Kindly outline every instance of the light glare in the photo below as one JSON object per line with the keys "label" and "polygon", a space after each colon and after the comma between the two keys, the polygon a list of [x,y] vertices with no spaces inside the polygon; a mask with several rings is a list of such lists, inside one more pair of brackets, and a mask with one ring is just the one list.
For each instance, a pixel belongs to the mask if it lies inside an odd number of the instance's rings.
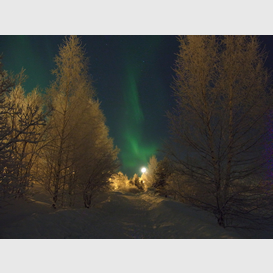
{"label": "light glare", "polygon": [[144,167],[142,167],[141,170],[142,173],[145,173],[146,172],[146,168]]}

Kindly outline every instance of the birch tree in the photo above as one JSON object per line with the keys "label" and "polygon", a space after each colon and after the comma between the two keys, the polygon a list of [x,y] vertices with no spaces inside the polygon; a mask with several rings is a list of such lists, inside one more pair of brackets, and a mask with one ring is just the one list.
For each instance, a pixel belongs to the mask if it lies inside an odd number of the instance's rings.
{"label": "birch tree", "polygon": [[86,207],[90,206],[92,198],[97,194],[106,189],[109,183],[109,179],[113,172],[116,166],[116,154],[117,150],[114,149],[112,141],[108,136],[108,130],[105,124],[105,119],[99,107],[99,103],[95,98],[95,92],[88,74],[87,59],[79,38],[74,36],[65,39],[63,45],[60,46],[59,53],[55,58],[56,68],[52,73],[57,77],[47,92],[53,108],[53,111],[48,121],[48,125],[47,138],[48,144],[43,150],[43,158],[42,162],[44,171],[43,180],[48,191],[52,194],[54,207],[58,203],[62,206],[66,204],[73,205],[76,197],[81,195]]}
{"label": "birch tree", "polygon": [[119,166],[117,159],[118,149],[114,148],[113,141],[108,135],[108,129],[105,124],[105,118],[100,108],[100,103],[96,100],[87,100],[83,98],[82,105],[86,104],[85,111],[81,113],[80,120],[77,124],[76,129],[72,137],[73,141],[73,147],[75,147],[73,155],[75,173],[77,174],[78,186],[82,195],[85,208],[89,208],[100,193],[111,188],[110,179]]}
{"label": "birch tree", "polygon": [[32,170],[34,162],[38,155],[38,144],[40,143],[45,123],[45,114],[43,111],[43,101],[36,88],[30,93],[26,95],[24,90],[21,85],[17,85],[5,98],[6,103],[10,105],[6,120],[7,124],[11,129],[11,133],[9,137],[11,144],[10,148],[12,152],[14,160],[17,162],[16,172],[15,173],[18,180],[18,187],[16,195],[18,196],[23,194],[31,185],[31,183],[35,180],[35,176]]}
{"label": "birch tree", "polygon": [[175,145],[170,145],[168,152],[178,170],[183,176],[183,182],[190,191],[185,191],[183,197],[190,203],[206,209],[214,213],[220,226],[227,227],[235,217],[250,219],[250,213],[254,217],[255,211],[265,211],[265,202],[261,202],[265,182],[261,179],[268,161],[265,151],[269,132],[266,123],[272,105],[269,76],[264,64],[266,55],[261,51],[257,37],[253,36],[180,36],[178,39],[180,43],[174,70],[175,74],[173,88],[176,101],[176,108],[169,116],[172,132],[172,140]]}
{"label": "birch tree", "polygon": [[22,72],[14,77],[7,74],[7,72],[2,69],[2,63],[0,67],[0,170],[1,174],[0,179],[0,194],[2,198],[13,197],[20,197],[25,195],[31,183],[30,174],[35,153],[33,148],[39,141],[40,132],[38,132],[38,128],[43,127],[45,123],[45,116],[42,112],[42,104],[40,100],[38,103],[38,95],[36,91],[34,91],[26,97],[21,86],[26,77],[22,70]]}
{"label": "birch tree", "polygon": [[15,84],[15,80],[11,77],[8,74],[4,69],[3,71],[3,66],[0,57],[0,197],[3,198],[10,196],[12,191],[16,184],[16,178],[13,173],[15,168],[15,161],[13,160],[10,148],[11,142],[9,141],[9,137],[12,132],[11,128],[7,124],[7,113],[9,109],[5,100],[5,96],[11,91]]}

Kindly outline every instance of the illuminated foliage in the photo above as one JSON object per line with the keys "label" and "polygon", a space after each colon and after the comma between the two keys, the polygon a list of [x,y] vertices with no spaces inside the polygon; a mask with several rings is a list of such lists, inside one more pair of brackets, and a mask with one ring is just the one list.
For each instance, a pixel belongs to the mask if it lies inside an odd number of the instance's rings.
{"label": "illuminated foliage", "polygon": [[113,147],[113,140],[108,137],[108,129],[105,125],[105,118],[100,108],[100,104],[94,97],[94,90],[88,76],[87,65],[87,60],[78,37],[73,36],[66,38],[60,49],[59,55],[55,57],[56,68],[53,72],[56,78],[48,90],[48,95],[53,111],[48,121],[48,129],[46,135],[48,143],[43,150],[43,180],[46,187],[53,197],[54,207],[57,203],[61,205],[73,205],[77,197],[82,197],[85,207],[89,207],[96,196],[110,187],[109,179],[116,170],[118,166],[117,157],[118,149]]}
{"label": "illuminated foliage", "polygon": [[[32,92],[25,96],[24,90],[19,83],[6,97],[6,102],[11,106],[7,115],[7,123],[12,131],[10,139],[15,139],[17,140],[12,142],[11,148],[13,156],[17,163],[17,168],[15,173],[18,180],[18,183],[25,192],[33,181],[37,179],[36,173],[32,170],[38,157],[39,149],[41,144],[45,126],[46,125],[45,120],[46,115],[43,111],[43,101],[36,88]],[[24,194],[18,190],[17,195]]]}
{"label": "illuminated foliage", "polygon": [[5,100],[5,96],[7,96],[11,91],[15,84],[15,81],[9,76],[7,72],[3,70],[2,62],[0,62],[0,197],[4,198],[14,194],[13,193],[16,189],[17,182],[18,182],[16,177],[13,172],[16,170],[16,163],[12,157],[12,153],[10,147],[12,145],[11,138],[12,131],[10,127],[7,123],[7,115],[9,108]]}
{"label": "illuminated foliage", "polygon": [[155,155],[153,155],[150,159],[148,164],[148,168],[146,172],[142,174],[141,179],[141,180],[145,181],[145,186],[146,184],[147,188],[151,187],[154,184],[155,180],[155,175],[157,167],[158,164],[157,159]]}
{"label": "illuminated foliage", "polygon": [[33,180],[32,173],[34,158],[38,156],[36,148],[40,141],[41,129],[45,124],[45,115],[42,111],[42,103],[35,89],[32,93],[25,97],[23,89],[21,85],[25,78],[23,71],[14,77],[9,76],[7,72],[2,70],[2,64],[0,63],[0,136],[0,197],[20,197],[25,196]]}
{"label": "illuminated foliage", "polygon": [[129,181],[128,177],[121,172],[116,173],[118,174],[113,174],[110,179],[111,185],[112,185],[112,189],[115,190],[128,191],[129,189]]}

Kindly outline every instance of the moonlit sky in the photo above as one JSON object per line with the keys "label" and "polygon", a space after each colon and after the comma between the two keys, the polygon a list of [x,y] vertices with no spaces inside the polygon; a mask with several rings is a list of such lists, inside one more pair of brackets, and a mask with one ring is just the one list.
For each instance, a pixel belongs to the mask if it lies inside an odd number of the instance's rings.
{"label": "moonlit sky", "polygon": [[[147,166],[150,156],[155,155],[162,160],[162,154],[158,151],[163,148],[162,145],[168,137],[168,124],[165,111],[171,110],[174,105],[171,87],[175,55],[178,51],[178,43],[175,35],[145,35],[141,36],[135,35],[79,35],[86,51],[86,55],[89,59],[89,72],[93,80],[93,84],[105,116],[110,135],[114,140],[114,144],[120,149],[119,158],[122,165],[120,170],[130,177],[135,173],[140,174],[140,166]],[[26,92],[30,92],[34,87],[39,86],[42,93],[54,78],[51,74],[51,70],[55,67],[54,62],[54,57],[58,52],[58,48],[65,36],[52,35],[26,36],[15,35],[5,36],[1,35],[0,40],[0,53],[3,53],[3,59],[4,69],[18,74],[23,67],[28,78],[24,86]],[[273,36],[261,36],[260,40],[269,52],[269,56],[266,63],[268,67],[273,67]]]}

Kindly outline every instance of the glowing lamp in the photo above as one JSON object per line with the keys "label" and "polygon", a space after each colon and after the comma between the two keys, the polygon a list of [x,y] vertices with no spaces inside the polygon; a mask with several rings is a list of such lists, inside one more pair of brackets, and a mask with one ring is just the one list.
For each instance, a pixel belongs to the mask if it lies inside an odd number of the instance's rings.
{"label": "glowing lamp", "polygon": [[141,170],[142,173],[145,173],[146,172],[146,168],[144,167],[142,167]]}

